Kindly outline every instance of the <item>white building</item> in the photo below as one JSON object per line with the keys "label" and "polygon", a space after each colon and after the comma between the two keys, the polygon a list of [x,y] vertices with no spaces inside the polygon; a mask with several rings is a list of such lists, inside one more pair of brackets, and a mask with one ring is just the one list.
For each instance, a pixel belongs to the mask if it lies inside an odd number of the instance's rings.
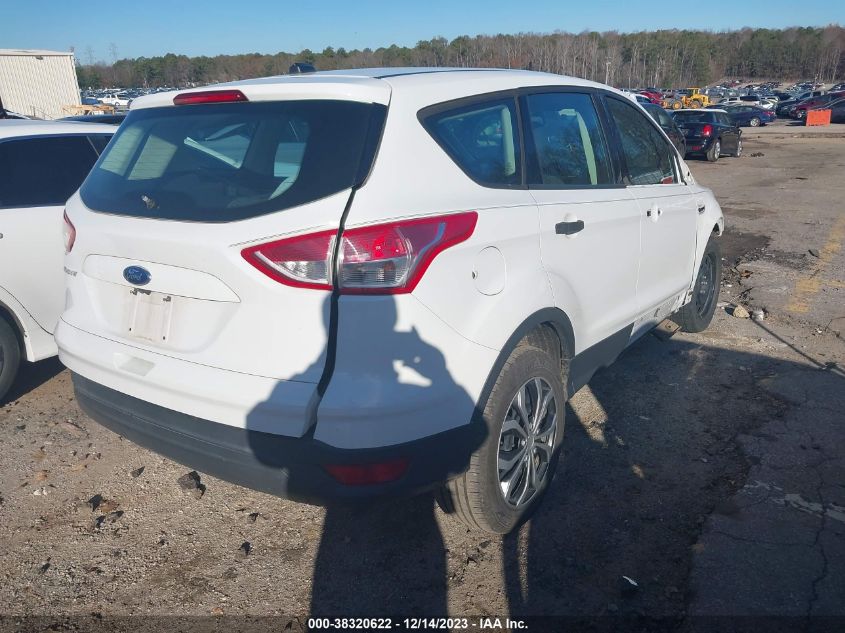
{"label": "white building", "polygon": [[39,50],[0,49],[0,101],[5,109],[32,117],[46,119],[56,119],[69,114],[68,106],[77,106],[81,104],[73,53]]}

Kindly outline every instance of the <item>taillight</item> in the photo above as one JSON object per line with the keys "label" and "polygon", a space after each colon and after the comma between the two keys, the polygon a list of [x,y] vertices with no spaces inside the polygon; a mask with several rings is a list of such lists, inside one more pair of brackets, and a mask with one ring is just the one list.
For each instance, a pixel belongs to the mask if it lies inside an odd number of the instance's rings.
{"label": "taillight", "polygon": [[706,124],[702,127],[701,134],[703,136],[708,137],[712,134],[713,130],[713,126],[710,124]]}
{"label": "taillight", "polygon": [[297,287],[328,290],[332,289],[331,260],[336,231],[325,231],[319,233],[309,234],[254,246],[243,250],[242,255],[248,262],[275,280],[287,285]]}
{"label": "taillight", "polygon": [[76,235],[76,230],[65,210],[63,217],[63,235],[66,254],[71,252],[75,243]]}
{"label": "taillight", "polygon": [[328,231],[285,239],[244,249],[241,254],[251,264],[275,280],[290,286],[329,290],[336,284],[342,294],[398,294],[412,292],[435,257],[444,250],[469,238],[474,230],[477,219],[477,213],[466,213],[381,224],[344,231],[338,251],[337,279],[334,279],[332,261],[336,232]]}
{"label": "taillight", "polygon": [[173,100],[174,105],[185,105],[215,103],[222,103],[245,102],[249,99],[239,90],[211,90],[199,92],[177,94]]}

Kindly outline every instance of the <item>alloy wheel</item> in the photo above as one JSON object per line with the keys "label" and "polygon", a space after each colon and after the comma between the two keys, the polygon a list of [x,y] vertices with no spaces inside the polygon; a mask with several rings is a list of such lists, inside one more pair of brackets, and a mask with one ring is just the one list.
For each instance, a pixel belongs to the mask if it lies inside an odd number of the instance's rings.
{"label": "alloy wheel", "polygon": [[522,508],[531,501],[542,487],[549,474],[557,433],[557,422],[558,404],[551,386],[546,380],[535,376],[524,383],[513,398],[507,410],[499,437],[498,460],[498,474],[501,493],[506,503],[513,508]]}

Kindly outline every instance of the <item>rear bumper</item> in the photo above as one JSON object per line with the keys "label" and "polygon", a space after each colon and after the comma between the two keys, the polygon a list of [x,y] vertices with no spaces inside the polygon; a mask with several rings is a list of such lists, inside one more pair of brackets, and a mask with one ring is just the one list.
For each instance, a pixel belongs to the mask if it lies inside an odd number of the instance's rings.
{"label": "rear bumper", "polygon": [[[94,382],[74,373],[73,382],[79,406],[95,421],[135,443],[201,472],[256,490],[296,500],[317,503],[364,500],[377,497],[410,495],[425,491],[465,471],[472,453],[484,439],[486,432],[482,423],[476,421],[455,429],[403,444],[377,449],[339,449],[309,437],[295,438],[220,424],[175,411],[129,396]],[[343,485],[329,475],[324,466],[330,464],[374,464],[402,458],[409,462],[408,469],[400,479],[388,483],[369,485]]]}
{"label": "rear bumper", "polygon": [[712,142],[712,137],[685,137],[686,149],[686,155],[695,154],[702,154],[708,151]]}

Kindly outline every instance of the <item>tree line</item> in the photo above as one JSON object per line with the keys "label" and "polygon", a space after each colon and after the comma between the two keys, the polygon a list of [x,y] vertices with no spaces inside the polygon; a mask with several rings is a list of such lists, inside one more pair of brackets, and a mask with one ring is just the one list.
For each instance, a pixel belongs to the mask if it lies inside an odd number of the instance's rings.
{"label": "tree line", "polygon": [[432,66],[521,68],[576,76],[624,87],[670,87],[706,85],[725,77],[817,80],[829,82],[845,77],[845,29],[837,24],[822,28],[798,27],[783,29],[744,29],[732,31],[666,30],[630,33],[609,32],[500,34],[457,37],[451,41],[439,36],[408,47],[393,45],[376,49],[350,50],[328,47],[319,53],[308,49],[295,53],[221,55],[191,57],[169,53],[163,56],[119,59],[110,64],[92,61],[77,68],[80,87],[178,87],[284,74],[294,61],[312,62],[320,71],[361,67]]}

